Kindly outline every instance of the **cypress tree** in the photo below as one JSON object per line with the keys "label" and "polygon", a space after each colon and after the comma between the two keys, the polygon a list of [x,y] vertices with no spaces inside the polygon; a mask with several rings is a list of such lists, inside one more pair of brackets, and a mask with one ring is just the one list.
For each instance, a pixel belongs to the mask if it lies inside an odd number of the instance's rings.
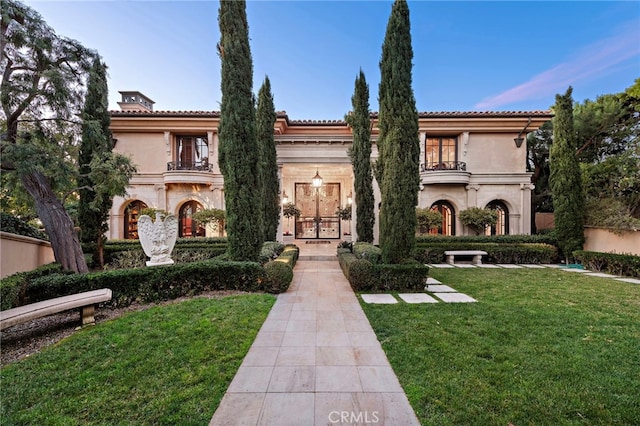
{"label": "cypress tree", "polygon": [[419,151],[418,118],[412,86],[412,63],[413,53],[411,43],[409,11],[406,0],[395,0],[387,27],[380,60],[381,78],[379,86],[379,126],[380,130],[378,142],[379,158],[376,164],[376,176],[380,185],[382,202],[380,213],[380,244],[384,263],[397,263],[409,257],[415,245],[415,232],[417,224],[415,209],[418,201],[419,179]]}
{"label": "cypress tree", "polygon": [[352,129],[353,141],[349,154],[353,168],[356,209],[356,229],[358,241],[373,243],[374,238],[373,231],[375,219],[374,212],[374,199],[372,181],[371,158],[371,138],[369,100],[369,88],[362,70],[356,79],[354,93],[352,99],[353,113],[347,116],[346,120]]}
{"label": "cypress tree", "polygon": [[261,186],[261,202],[262,208],[264,241],[276,241],[277,230],[280,216],[279,195],[279,186],[277,158],[274,136],[274,125],[276,121],[276,113],[269,79],[266,77],[259,91],[256,118],[258,146],[259,144],[258,182]]}
{"label": "cypress tree", "polygon": [[81,230],[81,242],[92,245],[94,257],[101,267],[103,266],[103,250],[104,234],[108,229],[107,223],[109,212],[112,206],[112,198],[108,196],[98,196],[96,189],[96,184],[91,177],[91,162],[94,158],[103,158],[111,153],[113,146],[110,128],[110,115],[108,109],[108,87],[106,77],[106,66],[97,57],[93,63],[89,75],[85,102],[82,112],[82,138],[79,153],[79,175],[78,179],[79,195],[78,218]]}
{"label": "cypress tree", "polygon": [[559,246],[567,260],[572,257],[573,251],[582,249],[584,242],[584,197],[582,187],[580,168],[576,153],[576,136],[574,131],[573,112],[572,87],[569,87],[564,95],[556,95],[555,115],[553,130],[553,142],[550,148],[549,156],[550,166],[550,186],[552,194],[554,210],[555,226]]}
{"label": "cypress tree", "polygon": [[221,116],[219,129],[220,141],[218,161],[224,178],[225,200],[227,216],[226,223],[228,238],[228,255],[233,260],[257,261],[262,244],[262,235],[259,203],[260,191],[257,180],[258,148],[256,133],[256,117],[252,87],[253,73],[246,14],[246,4],[244,0],[222,1],[220,3],[218,18],[221,36],[218,48],[222,66],[221,71]]}

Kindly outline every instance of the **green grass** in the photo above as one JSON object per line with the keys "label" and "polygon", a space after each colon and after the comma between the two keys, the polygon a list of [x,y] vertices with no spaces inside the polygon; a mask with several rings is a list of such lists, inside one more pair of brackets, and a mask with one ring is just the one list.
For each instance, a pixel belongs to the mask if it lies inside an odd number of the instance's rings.
{"label": "green grass", "polygon": [[489,269],[431,269],[429,275],[479,301],[471,304],[430,304],[362,305],[410,401],[423,425],[587,425],[640,425],[640,286],[604,278],[588,277],[575,273],[546,269],[499,270]]}
{"label": "green grass", "polygon": [[208,423],[249,348],[275,300],[271,295],[241,295],[214,299],[199,298],[180,303],[129,314],[118,319],[85,329],[38,354],[0,370],[2,392],[0,418],[2,425],[112,425],[116,424],[155,425],[204,425]]}

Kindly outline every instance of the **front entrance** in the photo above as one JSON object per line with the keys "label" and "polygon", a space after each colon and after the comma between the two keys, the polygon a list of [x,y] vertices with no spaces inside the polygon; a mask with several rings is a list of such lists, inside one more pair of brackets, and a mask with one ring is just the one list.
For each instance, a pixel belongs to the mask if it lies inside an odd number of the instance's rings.
{"label": "front entrance", "polygon": [[340,205],[340,183],[323,183],[320,188],[315,188],[311,183],[295,183],[295,203],[301,211],[301,216],[296,219],[295,234],[298,239],[340,239],[340,220],[336,213]]}

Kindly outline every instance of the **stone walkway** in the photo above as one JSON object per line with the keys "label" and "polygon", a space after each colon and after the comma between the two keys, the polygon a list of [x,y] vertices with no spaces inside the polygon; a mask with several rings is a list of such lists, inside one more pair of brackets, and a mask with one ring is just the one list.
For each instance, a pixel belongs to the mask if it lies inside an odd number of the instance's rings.
{"label": "stone walkway", "polygon": [[[355,295],[344,276],[334,255],[334,260],[304,260],[305,247],[301,247],[301,258],[295,268],[294,280],[288,291],[279,296],[221,402],[209,425],[272,425],[276,426],[339,425],[420,425]],[[335,244],[323,250],[335,252]]]}

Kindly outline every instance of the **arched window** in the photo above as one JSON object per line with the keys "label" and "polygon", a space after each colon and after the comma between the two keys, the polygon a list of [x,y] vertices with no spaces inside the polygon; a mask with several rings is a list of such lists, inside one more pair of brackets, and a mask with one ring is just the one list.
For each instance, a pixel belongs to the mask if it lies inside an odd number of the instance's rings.
{"label": "arched window", "polygon": [[179,213],[179,220],[180,224],[179,231],[179,237],[188,237],[205,236],[206,233],[205,228],[198,224],[192,217],[195,212],[202,210],[202,206],[196,201],[188,201],[181,206]]}
{"label": "arched window", "polygon": [[431,209],[439,212],[443,215],[443,220],[441,226],[436,229],[434,229],[429,233],[447,235],[451,236],[455,235],[455,211],[452,205],[446,201],[440,200],[432,204]]}
{"label": "arched window", "polygon": [[129,203],[125,209],[124,220],[124,239],[138,239],[138,229],[137,225],[138,219],[140,215],[140,211],[148,207],[145,203],[139,200],[134,200]]}
{"label": "arched window", "polygon": [[498,214],[498,220],[495,226],[488,227],[485,232],[486,235],[507,235],[509,232],[509,216],[508,209],[503,202],[498,200],[495,200],[490,202],[487,206],[488,210],[489,209],[495,210]]}

